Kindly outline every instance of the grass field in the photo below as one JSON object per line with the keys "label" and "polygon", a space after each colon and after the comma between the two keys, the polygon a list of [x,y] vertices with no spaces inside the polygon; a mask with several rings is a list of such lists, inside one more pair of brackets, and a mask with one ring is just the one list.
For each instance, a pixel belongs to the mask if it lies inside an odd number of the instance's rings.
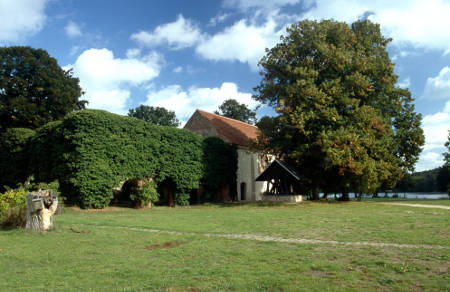
{"label": "grass field", "polygon": [[[442,209],[420,208],[379,204],[373,202],[327,203],[306,203],[296,205],[272,204],[240,204],[195,206],[175,208],[158,207],[148,210],[114,208],[98,211],[85,211],[67,207],[61,215],[55,217],[55,230],[40,234],[22,230],[0,231],[0,291],[18,290],[23,291],[49,290],[54,291],[137,291],[142,290],[193,291],[258,290],[277,291],[281,290],[302,291],[450,291],[450,211]],[[320,240],[313,243],[277,242],[277,238]],[[403,246],[365,246],[356,242],[403,244]],[[246,235],[248,239],[217,237],[225,234]],[[261,241],[256,239],[269,236],[275,240]]]}

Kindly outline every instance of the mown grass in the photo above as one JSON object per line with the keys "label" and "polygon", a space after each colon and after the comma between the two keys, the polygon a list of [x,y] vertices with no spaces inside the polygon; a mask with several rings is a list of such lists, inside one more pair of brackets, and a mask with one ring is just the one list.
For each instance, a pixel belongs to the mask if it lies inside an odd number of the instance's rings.
{"label": "mown grass", "polygon": [[[103,211],[84,211],[67,208],[63,214],[55,217],[55,230],[39,234],[20,229],[0,232],[0,291],[18,290],[23,291],[49,290],[54,291],[134,291],[145,290],[192,291],[257,290],[276,291],[280,290],[311,291],[391,291],[450,290],[449,263],[450,249],[435,249],[351,246],[319,244],[300,244],[206,237],[201,233],[245,233],[286,237],[330,240],[384,242],[441,245],[450,248],[449,237],[450,210],[424,209],[357,202],[352,203],[308,203],[299,205],[261,204],[193,206],[173,209],[162,207],[144,210],[114,208]],[[194,233],[187,235],[178,235],[117,228],[119,226],[137,227]]]}

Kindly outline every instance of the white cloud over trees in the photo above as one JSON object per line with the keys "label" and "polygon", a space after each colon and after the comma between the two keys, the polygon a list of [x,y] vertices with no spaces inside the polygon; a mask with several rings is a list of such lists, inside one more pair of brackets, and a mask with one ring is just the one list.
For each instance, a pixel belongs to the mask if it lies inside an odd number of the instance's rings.
{"label": "white cloud over trees", "polygon": [[237,84],[230,82],[224,82],[220,87],[206,88],[191,87],[185,90],[179,85],[174,85],[168,86],[159,90],[152,90],[148,92],[146,105],[163,107],[169,110],[175,111],[178,118],[182,121],[182,126],[189,119],[196,109],[201,109],[210,112],[217,110],[220,105],[227,99],[236,99],[239,103],[243,103],[253,109],[257,104],[255,100],[253,100],[250,93],[239,92]]}
{"label": "white cloud over trees", "polygon": [[0,43],[9,43],[19,41],[38,32],[43,28],[46,21],[45,8],[48,2],[47,0],[16,0],[12,1],[8,0],[0,0],[0,17],[1,21],[0,30]]}
{"label": "white cloud over trees", "polygon": [[442,154],[445,150],[444,144],[447,140],[448,130],[450,130],[450,97],[442,110],[434,114],[427,115],[423,118],[422,125],[425,136],[425,145],[416,168],[418,171],[435,168],[443,165],[443,158]]}
{"label": "white cloud over trees", "polygon": [[450,69],[447,65],[439,72],[438,76],[432,77],[427,78],[427,80],[423,94],[423,98],[430,99],[439,99],[450,100]]}
{"label": "white cloud over trees", "polygon": [[88,107],[105,109],[112,112],[123,114],[127,112],[126,103],[130,96],[130,87],[138,86],[147,82],[158,76],[160,71],[159,56],[156,52],[152,52],[140,58],[128,58],[122,59],[114,57],[113,52],[107,49],[89,49],[80,54],[75,63],[72,65],[65,66],[65,68],[73,68],[75,76],[80,78],[80,85],[86,93],[83,98],[89,101]]}

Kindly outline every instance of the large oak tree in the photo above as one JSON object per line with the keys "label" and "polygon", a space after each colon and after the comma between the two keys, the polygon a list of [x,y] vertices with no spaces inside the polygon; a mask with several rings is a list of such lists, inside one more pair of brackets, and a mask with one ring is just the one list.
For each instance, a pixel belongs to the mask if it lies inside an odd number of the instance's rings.
{"label": "large oak tree", "polygon": [[84,108],[86,101],[80,101],[79,98],[83,93],[80,87],[78,78],[72,77],[71,70],[65,70],[58,66],[57,60],[53,58],[43,49],[36,49],[29,47],[1,47],[0,53],[0,131],[6,130],[7,128],[18,127],[35,129],[51,121],[60,119],[66,114],[74,110]]}
{"label": "large oak tree", "polygon": [[327,192],[341,192],[347,201],[349,191],[372,193],[381,187],[392,187],[407,170],[413,170],[424,143],[423,131],[420,127],[422,116],[414,111],[413,99],[408,89],[401,88],[396,85],[398,77],[394,73],[394,67],[385,48],[391,40],[382,35],[378,25],[367,21],[358,21],[350,25],[330,20],[314,21],[305,20],[291,26],[278,44],[267,52],[260,62],[263,79],[255,89],[258,93],[253,98],[274,107],[279,116],[271,118],[266,117],[258,124],[264,134],[259,141],[260,146],[293,164],[303,177],[304,191],[310,192],[317,198],[319,190]]}

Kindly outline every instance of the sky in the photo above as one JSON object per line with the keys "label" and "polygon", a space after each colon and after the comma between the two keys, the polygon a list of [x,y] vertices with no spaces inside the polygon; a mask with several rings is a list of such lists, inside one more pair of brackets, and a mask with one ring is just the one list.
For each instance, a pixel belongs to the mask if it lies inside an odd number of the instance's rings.
{"label": "sky", "polygon": [[[225,100],[232,98],[253,108],[259,105],[252,98],[255,88],[261,81],[259,62],[266,49],[275,46],[289,25],[305,19],[333,19],[350,23],[365,17],[380,25],[383,35],[392,38],[388,51],[398,76],[398,86],[409,88],[415,100],[416,111],[423,115],[422,126],[427,140],[416,168],[417,172],[442,166],[450,118],[450,0],[316,0],[166,0],[162,1],[128,0],[0,0],[0,46],[24,45],[44,49],[65,69],[72,68],[75,76],[79,78],[90,108],[102,109],[123,115],[141,104],[164,107],[175,112],[183,125],[197,108],[212,112]],[[273,113],[268,107],[258,109],[258,116]]]}

